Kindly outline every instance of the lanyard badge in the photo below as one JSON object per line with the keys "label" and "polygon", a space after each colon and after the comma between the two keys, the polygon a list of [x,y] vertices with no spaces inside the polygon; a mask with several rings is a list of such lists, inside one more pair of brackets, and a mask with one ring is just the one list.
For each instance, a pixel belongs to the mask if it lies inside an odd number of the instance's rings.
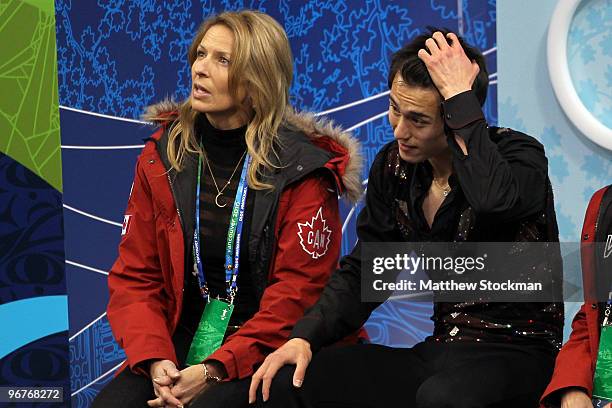
{"label": "lanyard badge", "polygon": [[197,329],[191,344],[186,361],[186,365],[193,365],[202,363],[205,359],[216,351],[222,344],[234,307],[234,305],[218,299],[210,299],[207,303],[203,312]]}
{"label": "lanyard badge", "polygon": [[247,155],[242,169],[241,176],[231,214],[226,243],[225,267],[227,290],[227,301],[219,299],[211,299],[207,285],[201,260],[199,231],[200,231],[199,213],[200,201],[200,186],[202,166],[202,160],[200,156],[199,160],[196,201],[196,227],[194,233],[194,268],[197,272],[198,280],[202,296],[208,301],[203,312],[186,360],[186,365],[193,365],[201,363],[204,359],[216,351],[222,344],[234,307],[233,303],[237,292],[237,280],[239,269],[239,262],[240,246],[248,186],[246,181],[248,168],[250,163],[250,156]]}
{"label": "lanyard badge", "polygon": [[610,314],[612,307],[612,292],[610,292],[609,299],[606,306],[604,321],[602,325],[595,373],[593,383],[593,392],[594,402],[598,399],[610,402],[612,399],[612,318],[610,318]]}

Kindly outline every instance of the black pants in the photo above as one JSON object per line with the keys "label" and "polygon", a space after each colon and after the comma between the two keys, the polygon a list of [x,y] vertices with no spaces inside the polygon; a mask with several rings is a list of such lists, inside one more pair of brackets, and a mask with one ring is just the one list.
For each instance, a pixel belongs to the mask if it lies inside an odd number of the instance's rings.
{"label": "black pants", "polygon": [[[129,369],[125,369],[100,392],[93,402],[91,408],[148,408],[147,401],[155,398],[152,382],[149,378],[132,373]],[[250,378],[244,380],[225,382],[213,385],[189,404],[189,408],[248,408],[248,392],[250,384]],[[172,341],[180,364],[185,360],[193,335],[185,327],[180,325],[177,329]]]}
{"label": "black pants", "polygon": [[[93,402],[92,407],[97,408],[148,408],[147,401],[155,398],[151,380],[142,376],[134,374],[129,370],[124,370],[103,389]],[[243,380],[227,382],[211,385],[207,390],[189,404],[188,408],[248,408],[248,391],[251,378]]]}
{"label": "black pants", "polygon": [[[504,408],[537,408],[537,403],[552,374],[555,356],[547,350],[531,346],[483,343],[419,343],[414,348],[403,349],[374,345],[360,345],[325,349],[314,356],[301,389],[295,389],[292,384],[294,366],[287,366],[280,370],[272,383],[270,400],[262,405],[260,391],[256,406],[268,408],[444,408]],[[105,387],[94,401],[92,407],[147,407],[146,401],[154,398],[151,380],[125,370]],[[189,408],[247,408],[250,378],[213,385],[190,404]],[[179,360],[186,355],[191,336],[178,329],[174,341]]]}
{"label": "black pants", "polygon": [[552,374],[555,356],[549,351],[538,347],[487,343],[449,343],[420,343],[411,349],[392,348],[378,345],[358,345],[339,348],[326,349],[315,355],[308,369],[302,389],[293,389],[291,384],[294,367],[286,367],[280,370],[272,385],[270,401],[263,406],[273,408],[295,408],[299,407],[318,408],[447,408],[505,407],[520,408],[536,408],[540,397]]}

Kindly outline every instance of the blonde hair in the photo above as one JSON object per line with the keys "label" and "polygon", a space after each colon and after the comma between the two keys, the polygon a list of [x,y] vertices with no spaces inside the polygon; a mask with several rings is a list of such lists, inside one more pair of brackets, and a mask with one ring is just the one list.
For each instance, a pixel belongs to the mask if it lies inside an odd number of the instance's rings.
{"label": "blonde hair", "polygon": [[[230,29],[234,36],[234,42],[228,76],[229,94],[236,99],[239,85],[244,86],[252,104],[253,116],[247,126],[245,137],[248,151],[252,159],[248,172],[248,184],[253,189],[268,189],[273,187],[260,179],[263,170],[276,167],[272,160],[277,139],[279,127],[285,118],[292,110],[289,100],[289,89],[293,75],[291,50],[285,30],[271,17],[258,11],[244,10],[236,12],[225,12],[209,18],[203,22],[191,44],[188,54],[188,61],[192,67],[197,55],[197,48],[207,31],[213,26],[220,24]],[[179,106],[178,114],[170,130],[167,151],[169,162],[174,170],[181,171],[187,153],[203,154],[195,134],[194,125],[196,118],[200,113],[192,109],[190,97]]]}

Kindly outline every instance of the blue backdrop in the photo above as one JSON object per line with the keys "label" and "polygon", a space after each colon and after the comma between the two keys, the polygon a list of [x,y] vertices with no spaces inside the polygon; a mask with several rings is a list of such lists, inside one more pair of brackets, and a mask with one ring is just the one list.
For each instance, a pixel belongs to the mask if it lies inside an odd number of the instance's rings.
{"label": "blue backdrop", "polygon": [[[386,77],[391,53],[419,33],[427,25],[447,27],[460,33],[471,43],[486,53],[491,82],[485,112],[490,124],[497,123],[496,1],[440,0],[395,2],[378,0],[360,1],[126,1],[122,0],[90,2],[58,0],[56,4],[58,63],[64,182],[64,204],[66,267],[69,298],[71,387],[74,407],[86,407],[126,357],[114,341],[105,313],[108,298],[107,273],[116,256],[124,210],[132,181],[136,156],[151,129],[137,119],[146,106],[170,95],[179,101],[189,94],[190,78],[185,53],[200,22],[212,13],[229,9],[252,8],[268,12],[286,28],[292,47],[295,73],[290,95],[296,108],[325,114],[352,131],[362,141],[367,170],[380,146],[393,137],[387,118]],[[384,304],[369,320],[367,328],[374,342],[397,346],[410,346],[431,331],[430,305],[396,300]],[[352,208],[343,203],[342,213],[345,220],[343,253],[354,245],[354,218],[360,207]]]}

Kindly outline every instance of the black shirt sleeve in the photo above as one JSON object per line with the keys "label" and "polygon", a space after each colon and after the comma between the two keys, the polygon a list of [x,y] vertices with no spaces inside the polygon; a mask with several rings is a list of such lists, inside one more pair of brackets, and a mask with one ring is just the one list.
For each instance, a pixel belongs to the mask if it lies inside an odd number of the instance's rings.
{"label": "black shirt sleeve", "polygon": [[365,205],[357,218],[357,233],[358,241],[352,252],[341,260],[339,269],[333,273],[320,298],[314,306],[306,311],[305,315],[294,327],[290,338],[303,338],[309,341],[313,352],[326,345],[337,341],[360,328],[365,322],[371,313],[380,303],[370,302],[361,302],[361,251],[362,243],[387,241],[391,242],[400,240],[392,212],[392,196],[387,192],[389,185],[385,183],[385,172],[387,145],[378,154],[371,167],[366,194]]}
{"label": "black shirt sleeve", "polygon": [[[547,171],[548,165],[543,146],[532,137],[505,128],[494,132],[489,129],[477,99],[472,91],[466,91],[443,102],[443,115],[449,136],[448,140],[453,156],[453,170],[457,177],[467,200],[476,213],[494,215],[500,220],[509,221],[521,219],[542,210],[545,206]],[[467,155],[464,154],[454,138],[455,134],[462,138],[467,148]]]}

